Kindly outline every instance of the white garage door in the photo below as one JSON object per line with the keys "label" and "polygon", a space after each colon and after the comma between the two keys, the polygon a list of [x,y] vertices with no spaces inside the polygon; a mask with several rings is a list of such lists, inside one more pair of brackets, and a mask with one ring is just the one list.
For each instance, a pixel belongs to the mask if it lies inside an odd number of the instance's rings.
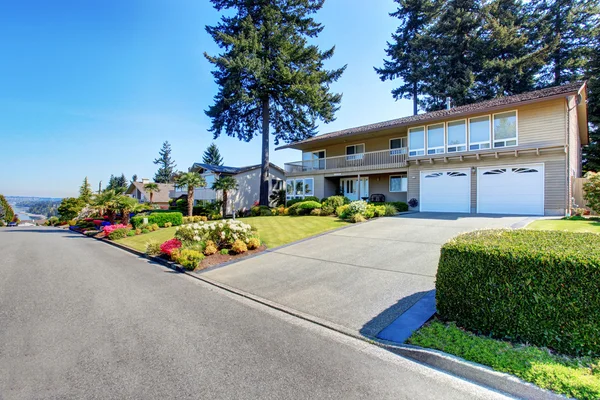
{"label": "white garage door", "polygon": [[477,187],[478,199],[478,213],[509,214],[544,215],[544,164],[529,165],[505,166],[498,167],[478,168],[478,183]]}
{"label": "white garage door", "polygon": [[432,171],[421,171],[420,207],[420,211],[439,212],[453,212],[470,213],[470,169],[454,169],[456,170]]}

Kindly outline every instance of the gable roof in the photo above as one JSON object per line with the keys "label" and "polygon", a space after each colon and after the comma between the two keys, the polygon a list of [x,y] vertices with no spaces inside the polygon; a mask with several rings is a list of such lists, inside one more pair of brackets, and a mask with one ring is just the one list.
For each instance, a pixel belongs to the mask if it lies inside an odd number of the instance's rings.
{"label": "gable roof", "polygon": [[576,82],[568,84],[546,88],[511,96],[502,97],[462,106],[390,120],[332,132],[317,136],[304,140],[277,147],[276,150],[291,148],[298,149],[307,148],[314,143],[315,144],[323,141],[377,131],[413,125],[423,122],[431,122],[448,118],[455,117],[503,108],[507,106],[513,106],[554,99],[581,92],[585,87],[585,82]]}
{"label": "gable roof", "polygon": [[[156,183],[158,185],[159,191],[153,193],[153,203],[168,203],[170,200],[169,195],[169,191],[174,190],[174,184]],[[132,182],[125,193],[128,194],[132,194],[135,187],[141,192],[142,192],[149,202],[150,197],[150,193],[145,190],[144,187],[145,184],[142,182]],[[153,181],[149,183],[154,183]]]}
{"label": "gable roof", "polygon": [[[220,174],[232,175],[236,175],[245,172],[256,169],[261,167],[261,164],[254,165],[241,167],[218,166],[202,163],[194,163],[190,169],[190,171],[197,171],[202,169],[210,171]],[[277,170],[282,173],[284,173],[283,169],[272,163],[269,163],[269,167]]]}

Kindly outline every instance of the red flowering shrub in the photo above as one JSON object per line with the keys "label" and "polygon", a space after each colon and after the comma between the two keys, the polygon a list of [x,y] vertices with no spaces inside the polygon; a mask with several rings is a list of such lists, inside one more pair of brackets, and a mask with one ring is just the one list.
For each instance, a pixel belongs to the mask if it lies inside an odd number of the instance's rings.
{"label": "red flowering shrub", "polygon": [[105,222],[102,220],[93,220],[94,225],[99,226],[103,223],[101,222]]}
{"label": "red flowering shrub", "polygon": [[111,235],[109,234],[116,230],[118,229],[127,228],[129,227],[127,225],[119,224],[118,224],[117,225],[113,225],[105,226],[104,228],[104,232],[106,236]]}
{"label": "red flowering shrub", "polygon": [[171,256],[174,250],[177,250],[182,247],[182,242],[179,240],[174,238],[163,243],[160,247],[161,252],[170,256]]}

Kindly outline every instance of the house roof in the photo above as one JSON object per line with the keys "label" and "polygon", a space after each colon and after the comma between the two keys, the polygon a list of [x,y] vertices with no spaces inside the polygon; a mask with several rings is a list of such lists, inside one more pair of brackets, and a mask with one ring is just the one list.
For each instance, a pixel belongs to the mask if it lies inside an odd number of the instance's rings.
{"label": "house roof", "polygon": [[[169,191],[174,190],[174,184],[156,183],[158,185],[159,191],[153,193],[153,203],[168,203],[170,200],[169,195]],[[150,193],[145,190],[144,187],[145,184],[142,182],[132,182],[128,188],[125,194],[132,194],[135,187],[136,188],[145,195],[146,199],[150,200]]]}
{"label": "house roof", "polygon": [[[241,167],[218,166],[202,163],[194,163],[190,170],[191,171],[197,171],[201,169],[208,170],[220,174],[235,175],[252,170],[256,169],[261,167],[261,164],[254,165]],[[284,173],[283,169],[272,163],[269,163],[270,168],[274,168],[282,173]]]}
{"label": "house roof", "polygon": [[[559,98],[572,94],[576,94],[582,91],[585,87],[585,82],[576,82],[568,84],[546,88],[511,96],[502,97],[480,102],[462,106],[390,120],[332,132],[310,138],[305,140],[292,143],[276,148],[276,150],[289,148],[298,149],[304,149],[308,148],[314,144],[330,140],[377,131],[413,125],[423,122],[427,122],[446,119],[450,117],[454,117],[499,109],[509,106],[525,104]],[[585,135],[587,138],[587,125],[586,123]]]}

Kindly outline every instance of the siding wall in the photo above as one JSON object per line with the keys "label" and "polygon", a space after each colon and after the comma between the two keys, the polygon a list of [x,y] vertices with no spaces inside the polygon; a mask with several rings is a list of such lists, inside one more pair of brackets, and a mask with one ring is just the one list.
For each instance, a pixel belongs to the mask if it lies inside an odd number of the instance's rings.
{"label": "siding wall", "polygon": [[390,175],[406,175],[406,172],[403,173],[393,174],[369,175],[369,194],[381,194],[385,195],[386,201],[400,201],[407,202],[407,192],[389,192],[389,179]]}
{"label": "siding wall", "polygon": [[[423,164],[419,166],[412,166],[409,168],[408,193],[408,199],[415,198],[419,199],[420,179],[420,171],[440,169],[439,170],[486,167],[494,166],[509,165],[536,164],[543,163],[545,172],[545,209],[547,215],[564,215],[565,211],[567,207],[566,202],[567,180],[566,173],[566,157],[564,153],[557,152],[552,154],[543,154],[539,156],[502,157],[498,159],[483,159],[479,162],[475,161],[470,162],[441,164]],[[471,173],[471,212],[477,212],[477,173]]]}
{"label": "siding wall", "polygon": [[[232,213],[231,205],[231,201],[233,201],[233,206],[236,211],[244,208],[249,209],[255,202],[259,200],[260,192],[260,175],[261,171],[259,168],[254,170],[249,171],[234,176],[238,184],[238,190],[228,194],[230,204],[227,206],[228,213]],[[284,174],[274,168],[270,168],[269,179],[276,179],[285,180]],[[219,190],[217,193],[217,199],[222,199],[222,194]]]}

